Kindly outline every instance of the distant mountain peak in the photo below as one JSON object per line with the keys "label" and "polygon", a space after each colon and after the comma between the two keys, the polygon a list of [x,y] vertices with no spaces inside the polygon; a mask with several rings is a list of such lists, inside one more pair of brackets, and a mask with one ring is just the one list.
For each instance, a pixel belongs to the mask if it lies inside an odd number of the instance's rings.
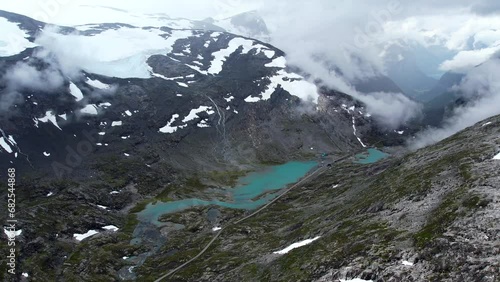
{"label": "distant mountain peak", "polygon": [[247,12],[241,13],[233,16],[220,19],[208,18],[202,21],[221,27],[228,32],[235,34],[241,35],[247,37],[258,39],[264,41],[269,41],[269,37],[270,33],[266,24],[264,20],[257,11],[253,10]]}

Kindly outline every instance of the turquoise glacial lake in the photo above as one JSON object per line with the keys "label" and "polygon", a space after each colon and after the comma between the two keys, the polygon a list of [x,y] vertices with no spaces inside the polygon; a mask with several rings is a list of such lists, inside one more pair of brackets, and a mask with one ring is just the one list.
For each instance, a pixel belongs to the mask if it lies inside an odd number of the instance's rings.
{"label": "turquoise glacial lake", "polygon": [[389,155],[377,149],[369,148],[366,153],[362,153],[355,156],[356,158],[356,163],[365,164],[370,164],[375,163],[379,161],[388,157],[389,157]]}
{"label": "turquoise glacial lake", "polygon": [[[226,188],[229,195],[229,201],[223,201],[216,199],[210,200],[192,199],[188,199],[170,202],[159,202],[147,205],[145,209],[137,214],[138,218],[141,222],[149,222],[155,225],[160,226],[164,224],[157,220],[162,215],[180,211],[194,207],[214,205],[227,208],[251,210],[256,209],[264,205],[276,197],[280,193],[267,193],[269,192],[278,191],[290,184],[296,183],[318,164],[312,160],[311,162],[291,162],[281,165],[271,166],[262,171],[252,173],[240,179],[238,185],[233,188]],[[264,193],[265,196],[261,197]]]}

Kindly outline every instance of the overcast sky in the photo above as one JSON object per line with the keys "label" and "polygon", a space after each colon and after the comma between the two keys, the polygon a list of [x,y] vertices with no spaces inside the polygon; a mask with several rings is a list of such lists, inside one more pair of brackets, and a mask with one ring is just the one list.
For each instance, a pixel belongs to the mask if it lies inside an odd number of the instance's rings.
{"label": "overcast sky", "polygon": [[[436,42],[458,53],[456,59],[442,64],[442,71],[454,70],[465,71],[480,63],[500,49],[500,1],[494,0],[425,0],[417,1],[387,0],[276,0],[272,1],[258,0],[154,0],[129,1],[119,0],[19,0],[0,2],[0,9],[19,13],[51,23],[63,25],[73,25],[103,22],[125,22],[137,25],[150,23],[144,20],[143,14],[152,13],[163,13],[175,18],[203,19],[209,17],[221,18],[252,10],[258,10],[265,20],[273,34],[273,43],[289,53],[296,51],[286,48],[297,44],[310,53],[329,53],[331,57],[350,79],[370,75],[375,71],[383,71],[383,64],[379,55],[383,46],[379,44],[397,39],[415,40],[424,44]],[[345,60],[344,52],[347,46],[359,57],[369,62],[370,66],[347,67],[353,63]],[[489,47],[476,50],[468,50],[467,43],[472,35]],[[118,10],[114,10],[102,7],[110,7]]]}
{"label": "overcast sky", "polygon": [[[109,0],[19,0],[0,2],[0,9],[22,14],[51,23],[63,25],[73,25],[104,22],[122,22],[138,25],[149,25],[143,14],[162,13],[175,18],[202,19],[209,17],[222,18],[251,10],[259,10],[271,32],[272,44],[285,51],[289,63],[297,66],[312,75],[312,79],[321,79],[329,86],[345,92],[367,103],[373,112],[381,113],[381,118],[396,125],[418,111],[417,106],[399,93],[357,93],[351,85],[355,81],[385,73],[384,50],[394,42],[417,42],[425,47],[437,46],[448,49],[453,55],[452,59],[435,57],[439,62],[441,71],[450,71],[466,73],[485,62],[494,54],[500,51],[500,0],[426,0],[414,1],[392,0],[276,0],[143,0],[139,1]],[[342,77],[336,75],[330,71],[328,63],[341,70]]]}
{"label": "overcast sky", "polygon": [[[230,15],[245,11],[257,9],[261,6],[259,1],[219,0],[143,0],[139,1],[133,0],[49,0],[20,0],[18,1],[2,1],[0,4],[0,9],[6,10],[34,17],[41,12],[51,13],[51,23],[71,25],[77,23],[88,23],[96,18],[97,15],[81,13],[83,6],[95,6],[110,7],[134,13],[165,13],[172,17],[182,17],[192,19],[200,19],[227,14]],[[97,13],[103,23],[109,21],[114,13]],[[55,12],[46,12],[50,10]]]}
{"label": "overcast sky", "polygon": [[[81,13],[81,6],[89,5],[111,7],[136,13],[164,13],[174,17],[183,17],[193,19],[200,19],[225,15],[230,15],[249,10],[259,10],[264,14],[268,14],[271,21],[271,13],[278,17],[285,15],[282,11],[296,11],[291,15],[299,13],[312,17],[313,14],[306,15],[314,10],[324,9],[328,11],[336,11],[333,15],[343,14],[353,16],[369,14],[388,7],[392,3],[398,3],[401,7],[400,12],[393,14],[393,17],[399,19],[418,16],[470,14],[485,15],[494,15],[500,11],[500,2],[495,0],[442,0],[438,1],[432,0],[409,1],[379,0],[311,0],[307,1],[301,0],[276,0],[272,1],[258,0],[143,0],[139,1],[131,0],[20,0],[16,1],[1,1],[0,9],[23,14],[33,17],[41,12],[50,13],[52,23],[65,24],[70,24],[74,22],[85,22],[85,19],[93,19],[94,15]],[[107,21],[106,14],[102,14],[102,21]],[[312,18],[301,18],[305,20],[311,20]]]}

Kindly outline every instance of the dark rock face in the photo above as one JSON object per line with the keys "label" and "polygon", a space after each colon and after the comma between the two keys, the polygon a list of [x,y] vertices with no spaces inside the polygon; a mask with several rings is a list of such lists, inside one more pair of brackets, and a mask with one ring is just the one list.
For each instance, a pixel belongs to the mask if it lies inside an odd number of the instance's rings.
{"label": "dark rock face", "polygon": [[454,103],[460,97],[460,93],[454,91],[453,86],[459,85],[465,75],[447,72],[443,75],[434,88],[424,95],[424,99],[427,101],[424,105],[424,119],[422,122],[427,125],[435,126],[439,126],[443,121],[454,109]]}
{"label": "dark rock face", "polygon": [[421,98],[430,104],[436,104],[442,106],[442,105],[450,102],[453,97],[443,97],[450,94],[453,86],[458,86],[464,77],[464,75],[457,73],[448,72],[443,75],[435,86],[427,93]]}
{"label": "dark rock face", "polygon": [[[246,153],[240,157],[265,156],[255,144],[272,144],[277,140],[285,140],[279,142],[282,150],[275,151],[280,157],[273,156],[271,161],[282,161],[306,152],[314,141],[307,141],[300,136],[314,136],[318,141],[328,137],[323,128],[311,120],[303,120],[299,108],[307,108],[306,104],[279,87],[268,101],[250,103],[243,101],[250,96],[257,96],[269,87],[269,78],[276,73],[276,69],[264,66],[276,58],[282,56],[282,52],[269,45],[260,44],[275,54],[270,59],[261,52],[251,51],[246,54],[235,53],[227,58],[221,72],[215,76],[206,74],[214,57],[213,53],[226,48],[236,36],[222,33],[215,42],[205,46],[212,38],[213,32],[198,32],[194,36],[176,41],[170,54],[150,56],[147,62],[157,77],[146,79],[129,79],[111,78],[85,72],[79,80],[65,82],[63,86],[50,93],[35,95],[31,91],[20,93],[22,102],[9,108],[9,116],[1,121],[1,127],[18,141],[18,145],[30,160],[8,154],[20,166],[41,168],[55,162],[64,164],[68,155],[76,146],[92,142],[90,158],[98,158],[101,153],[118,152],[128,150],[130,154],[146,146],[153,150],[168,150],[173,145],[182,147],[185,140],[213,140],[212,144],[204,143],[197,145],[191,144],[185,148],[193,158],[207,157],[204,152],[214,152],[221,142],[230,147],[242,147]],[[200,107],[210,107],[213,114],[202,113],[197,117],[208,124],[206,128],[200,128],[199,120],[182,125],[177,121],[182,128],[172,134],[164,134],[158,131],[176,114],[186,118],[192,110]],[[345,135],[342,139],[342,150],[356,145],[349,122],[349,118],[340,116],[345,120]],[[71,82],[83,92],[84,100],[77,102],[67,90]],[[85,82],[88,78],[113,86],[113,91],[99,90]],[[95,105],[98,115],[84,114],[79,112],[86,105]],[[109,29],[121,28],[121,24],[99,25],[92,34]],[[18,62],[19,56],[4,59],[5,72],[9,71],[9,67]],[[311,108],[308,114],[314,118],[334,120]],[[48,68],[34,58],[26,62],[42,70]],[[57,125],[49,121],[43,122],[34,120],[46,116],[49,111]],[[286,123],[305,130],[294,131],[284,128]],[[24,56],[35,56],[37,49],[24,51]],[[295,135],[299,139],[278,137],[284,133]],[[321,149],[327,151],[335,150],[326,142]],[[207,148],[195,153],[190,146]],[[248,131],[255,127],[256,133],[248,138]],[[227,143],[228,138],[235,139],[237,146]],[[112,126],[113,121],[122,121],[122,126]],[[336,127],[342,127],[342,123],[335,119]],[[51,156],[43,156],[44,151],[51,151]],[[190,49],[189,53],[183,52],[187,45]],[[4,96],[10,90],[3,87]],[[195,164],[185,163],[186,168]],[[177,155],[184,153],[176,149]],[[237,156],[243,152],[233,152]],[[230,153],[224,148],[225,155]],[[296,152],[297,147],[304,148]],[[220,136],[223,129],[225,136]],[[170,32],[168,28],[162,30]]]}
{"label": "dark rock face", "polygon": [[354,83],[355,89],[363,93],[381,92],[396,93],[400,93],[404,94],[404,91],[399,87],[389,78],[385,76],[377,76],[379,77],[374,77],[361,81]]}

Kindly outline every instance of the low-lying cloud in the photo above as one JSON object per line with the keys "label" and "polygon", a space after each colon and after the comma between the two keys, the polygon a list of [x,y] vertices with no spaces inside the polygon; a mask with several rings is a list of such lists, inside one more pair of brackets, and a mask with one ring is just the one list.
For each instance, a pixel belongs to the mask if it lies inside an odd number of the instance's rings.
{"label": "low-lying cloud", "polygon": [[28,91],[39,94],[52,92],[58,89],[64,85],[66,78],[74,74],[65,73],[60,67],[59,61],[49,52],[47,52],[43,49],[34,50],[33,56],[17,63],[6,70],[5,74],[0,78],[5,88],[0,99],[0,112],[6,114],[13,105],[24,101],[23,97],[21,93]]}
{"label": "low-lying cloud", "polygon": [[456,90],[460,90],[466,98],[472,101],[465,106],[460,107],[455,110],[450,118],[447,119],[441,127],[429,129],[418,134],[414,140],[410,141],[410,147],[416,149],[424,147],[440,141],[466,128],[492,116],[500,115],[500,82],[497,75],[500,71],[500,59],[496,58],[488,61],[470,71]]}
{"label": "low-lying cloud", "polygon": [[372,114],[376,121],[390,129],[395,129],[405,124],[414,118],[420,115],[422,110],[422,105],[399,93],[376,92],[374,93],[356,95],[355,97],[366,104],[368,111]]}
{"label": "low-lying cloud", "polygon": [[[82,67],[87,59],[91,58],[91,54],[85,50],[78,40],[70,44],[63,44],[71,42],[72,35],[61,35],[57,27],[46,26],[35,40],[38,47],[34,52],[32,56],[11,66],[0,79],[2,83],[5,87],[0,98],[0,113],[5,114],[10,114],[9,111],[14,104],[24,103],[24,99],[21,93],[25,93],[29,92],[35,95],[44,95],[56,92],[66,85],[68,80],[77,81],[82,79]],[[97,91],[89,94],[89,97],[113,94],[116,88],[112,87],[105,91]],[[62,42],[60,38],[68,39]]]}
{"label": "low-lying cloud", "polygon": [[489,59],[495,53],[500,50],[500,45],[476,50],[468,50],[459,52],[453,59],[442,62],[441,69],[445,71],[450,71],[462,73],[465,73],[475,67]]}
{"label": "low-lying cloud", "polygon": [[[19,62],[9,68],[1,79],[5,87],[0,99],[0,112],[8,112],[12,105],[23,102],[24,100],[21,93],[27,91],[34,91],[37,93],[45,93],[53,91],[63,86],[65,81],[64,76],[56,66],[46,60],[30,60]],[[47,66],[38,66],[41,62]]]}
{"label": "low-lying cloud", "polygon": [[420,105],[400,93],[362,93],[356,90],[354,86],[356,82],[385,75],[385,65],[384,58],[380,55],[383,51],[383,44],[386,37],[385,24],[399,18],[405,9],[399,0],[386,1],[383,5],[374,5],[368,2],[361,5],[345,2],[334,2],[321,0],[305,1],[278,1],[261,10],[271,29],[272,44],[284,50],[289,64],[298,67],[326,86],[343,92],[366,104],[368,110],[377,121],[391,129],[396,128],[420,114]]}
{"label": "low-lying cloud", "polygon": [[50,91],[61,87],[64,83],[64,79],[61,72],[52,65],[47,68],[41,69],[37,69],[36,67],[25,62],[19,62],[11,68],[9,70],[4,77],[7,82],[9,88],[13,90],[21,90],[25,89],[29,90]]}

